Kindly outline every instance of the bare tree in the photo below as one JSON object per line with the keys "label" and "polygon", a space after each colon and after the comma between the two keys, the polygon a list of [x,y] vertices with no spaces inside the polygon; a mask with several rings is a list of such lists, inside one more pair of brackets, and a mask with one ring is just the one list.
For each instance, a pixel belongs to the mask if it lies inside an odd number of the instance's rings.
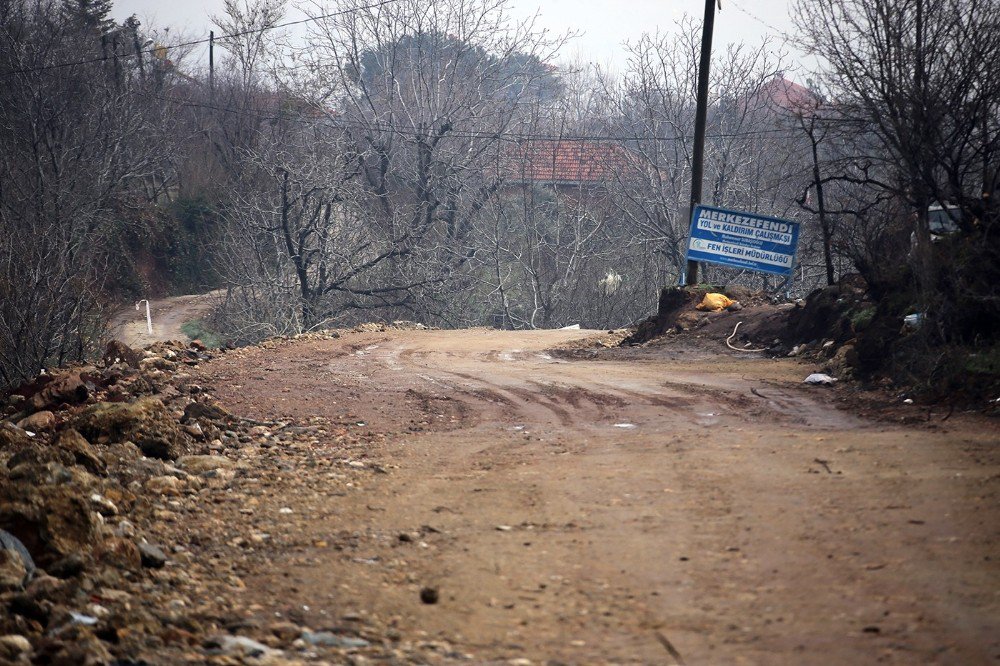
{"label": "bare tree", "polygon": [[87,357],[102,336],[104,303],[115,281],[124,275],[122,258],[137,202],[153,197],[170,177],[164,171],[164,157],[169,151],[169,116],[153,99],[160,85],[152,64],[145,61],[137,20],[118,25],[108,18],[108,3],[37,3],[6,0],[0,4],[0,294],[0,382],[7,383],[36,374],[41,367]]}
{"label": "bare tree", "polygon": [[[306,329],[351,317],[352,312],[376,309],[386,318],[408,313],[421,318],[449,318],[454,292],[477,282],[469,272],[479,245],[473,227],[501,183],[498,162],[502,136],[515,123],[526,100],[539,100],[552,92],[554,80],[544,62],[556,48],[528,23],[512,24],[503,2],[403,1],[374,8],[355,1],[317,8],[307,49],[285,53],[271,95],[276,102],[270,112],[248,115],[256,141],[237,150],[242,172],[226,210],[231,223],[225,272],[243,302],[243,313],[255,310],[251,328],[274,316],[272,327]],[[235,55],[245,70],[259,67],[254,54],[274,47],[240,43]],[[269,16],[270,3],[228,8],[229,16]],[[261,87],[261,77],[247,75],[247,85]]]}
{"label": "bare tree", "polygon": [[878,151],[863,157],[886,162],[895,176],[890,182],[872,181],[870,185],[892,190],[912,208],[924,279],[929,279],[930,265],[928,209],[934,201],[955,203],[964,213],[954,221],[967,232],[984,231],[996,224],[997,151],[1000,140],[1000,83],[994,73],[1000,65],[1000,5],[994,0],[875,0],[820,0],[800,3],[797,14],[804,44],[826,65],[824,78],[841,115],[859,135],[869,133],[878,140]]}
{"label": "bare tree", "polygon": [[[385,288],[432,298],[445,282],[457,277],[478,249],[473,238],[474,223],[501,183],[497,167],[504,135],[517,129],[526,104],[552,94],[555,82],[547,63],[559,45],[534,29],[532,21],[517,23],[509,17],[506,3],[493,0],[403,0],[373,10],[356,1],[338,4],[341,13],[317,20],[308,51],[297,59],[307,69],[317,108],[338,123],[354,146],[364,209],[371,211],[371,222],[382,226],[398,251],[391,257]],[[428,300],[422,305],[410,300],[408,307],[429,316],[435,309]]]}
{"label": "bare tree", "polygon": [[[852,145],[854,172],[847,178],[891,200],[873,209],[894,216],[896,224],[912,231],[911,251],[881,257],[883,276],[889,281],[879,289],[910,290],[910,271],[920,289],[917,298],[932,324],[922,329],[929,342],[972,342],[995,339],[1000,308],[995,286],[1000,256],[996,230],[999,209],[996,196],[1000,119],[1000,4],[993,0],[821,0],[799,3],[798,14],[803,44],[822,61],[824,82],[848,132],[859,139]],[[929,214],[933,205],[943,206],[958,233],[933,244]],[[886,316],[899,316],[886,305]]]}
{"label": "bare tree", "polygon": [[240,175],[244,150],[253,149],[260,134],[261,116],[275,112],[276,93],[282,86],[276,71],[281,55],[283,35],[275,29],[285,15],[285,0],[223,0],[224,13],[211,18],[221,34],[217,42],[227,57],[220,58],[219,74],[215,78],[213,90],[208,91],[209,115],[212,121],[207,126],[212,143],[222,167],[234,176]]}

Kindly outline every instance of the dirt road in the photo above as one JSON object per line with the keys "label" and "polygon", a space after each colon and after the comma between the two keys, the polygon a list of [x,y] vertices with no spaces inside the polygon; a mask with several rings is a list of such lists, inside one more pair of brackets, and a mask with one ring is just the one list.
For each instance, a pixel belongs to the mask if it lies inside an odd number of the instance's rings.
{"label": "dirt road", "polygon": [[[275,557],[267,568],[244,578],[250,603],[267,613],[280,601],[315,627],[328,617],[364,618],[384,626],[391,640],[441,642],[429,661],[487,663],[753,664],[994,663],[1000,656],[1000,461],[994,424],[955,417],[935,426],[905,427],[864,421],[836,408],[835,391],[800,385],[807,368],[790,360],[755,360],[676,347],[653,352],[613,351],[587,359],[547,351],[588,331],[503,332],[474,330],[352,333],[330,341],[304,341],[224,356],[198,371],[225,406],[253,419],[321,416],[387,435],[354,455],[354,464],[372,471],[367,480],[326,496],[319,473],[306,466],[294,471],[315,494],[258,498],[265,507],[286,506],[299,517],[303,547]],[[437,591],[437,604],[421,603],[423,588]]]}
{"label": "dirt road", "polygon": [[148,331],[144,303],[137,309],[130,307],[117,314],[112,323],[112,336],[133,347],[143,347],[158,341],[175,340],[187,340],[188,336],[180,329],[182,325],[206,314],[211,308],[220,292],[214,291],[203,294],[187,295],[150,300],[150,309],[152,324],[152,333]]}

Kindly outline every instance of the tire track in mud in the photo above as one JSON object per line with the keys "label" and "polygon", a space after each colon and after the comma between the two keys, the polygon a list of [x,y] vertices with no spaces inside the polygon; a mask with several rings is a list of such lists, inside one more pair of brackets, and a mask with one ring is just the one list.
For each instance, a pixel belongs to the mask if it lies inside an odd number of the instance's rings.
{"label": "tire track in mud", "polygon": [[[481,407],[488,405],[500,405],[500,418],[513,421],[528,419],[539,412],[536,406],[556,417],[559,425],[568,427],[582,420],[574,413],[581,411],[581,397],[588,398],[596,405],[606,402],[592,392],[579,387],[559,387],[530,380],[526,383],[534,389],[496,381],[489,381],[469,373],[443,369],[437,364],[413,362],[418,353],[412,350],[404,350],[399,356],[420,370],[415,374],[430,382],[450,387],[456,394],[479,402]],[[486,362],[493,358],[506,362],[516,360],[515,353],[499,352],[482,356]],[[453,378],[464,380],[464,384],[454,383]],[[613,403],[617,399],[607,398]],[[518,354],[523,357],[523,353],[518,350]],[[478,420],[486,417],[481,414]]]}
{"label": "tire track in mud", "polygon": [[[459,393],[490,404],[502,396],[501,403],[510,408],[503,417],[516,418],[515,407],[533,413],[532,405],[537,405],[554,415],[560,425],[569,427],[590,416],[590,411],[581,407],[584,402],[591,402],[600,412],[597,421],[610,419],[610,407],[622,410],[621,418],[627,419],[631,404],[660,406],[686,415],[699,426],[716,425],[723,417],[733,422],[777,421],[809,428],[862,427],[861,421],[829,408],[825,403],[765,380],[751,381],[733,378],[734,387],[721,383],[714,377],[712,383],[702,383],[705,377],[661,381],[658,386],[674,395],[665,395],[626,389],[620,384],[590,382],[591,388],[576,384],[547,383],[525,379],[523,383],[534,388],[512,388],[511,382],[487,381],[481,376],[441,368],[441,357],[417,350],[402,349],[400,369],[406,368],[405,362],[410,362],[424,372],[457,377],[483,387],[484,394],[469,386],[452,386]],[[501,366],[499,375],[505,375],[506,366],[544,362],[544,371],[569,362],[546,353],[513,349],[482,354],[478,365],[495,363]],[[453,354],[446,354],[445,359],[455,358]],[[560,374],[558,367],[555,371],[557,379]]]}
{"label": "tire track in mud", "polygon": [[[419,368],[417,375],[435,384],[449,385],[456,394],[489,405],[502,405],[500,417],[511,421],[528,420],[543,412],[552,414],[560,427],[571,427],[617,420],[629,420],[628,412],[634,404],[666,407],[676,412],[689,413],[692,419],[697,416],[694,408],[700,404],[705,409],[711,407],[709,403],[680,395],[670,397],[624,389],[619,385],[591,382],[592,388],[577,384],[508,378],[502,383],[496,375],[492,381],[470,373],[442,368],[440,359],[434,364],[429,354],[411,349],[403,349],[392,353],[402,362],[397,365],[398,370]],[[545,353],[512,350],[484,353],[478,361],[480,365],[498,362],[505,366],[522,362],[535,364],[543,360],[544,368],[538,368],[535,374],[550,369],[550,365],[565,364],[565,360],[557,360]],[[678,383],[671,386],[672,392],[681,393],[689,386]],[[444,377],[464,380],[464,384],[450,382]],[[690,395],[704,395],[709,392],[696,389]],[[476,407],[470,406],[470,412],[474,412]],[[518,380],[522,385],[516,386]]]}

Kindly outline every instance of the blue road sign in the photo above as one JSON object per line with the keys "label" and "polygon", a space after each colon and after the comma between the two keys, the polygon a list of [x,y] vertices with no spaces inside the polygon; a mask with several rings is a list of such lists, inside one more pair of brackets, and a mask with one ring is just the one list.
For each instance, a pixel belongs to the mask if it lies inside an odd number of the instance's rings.
{"label": "blue road sign", "polygon": [[701,205],[697,205],[693,211],[687,257],[691,261],[701,261],[785,276],[792,274],[799,236],[799,223],[772,217]]}

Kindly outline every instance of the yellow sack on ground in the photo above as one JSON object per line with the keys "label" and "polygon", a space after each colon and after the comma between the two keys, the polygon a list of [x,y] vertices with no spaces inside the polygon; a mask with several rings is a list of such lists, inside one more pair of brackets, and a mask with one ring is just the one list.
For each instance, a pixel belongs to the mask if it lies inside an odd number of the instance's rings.
{"label": "yellow sack on ground", "polygon": [[728,307],[735,302],[721,293],[708,293],[696,308],[703,311],[719,311]]}

